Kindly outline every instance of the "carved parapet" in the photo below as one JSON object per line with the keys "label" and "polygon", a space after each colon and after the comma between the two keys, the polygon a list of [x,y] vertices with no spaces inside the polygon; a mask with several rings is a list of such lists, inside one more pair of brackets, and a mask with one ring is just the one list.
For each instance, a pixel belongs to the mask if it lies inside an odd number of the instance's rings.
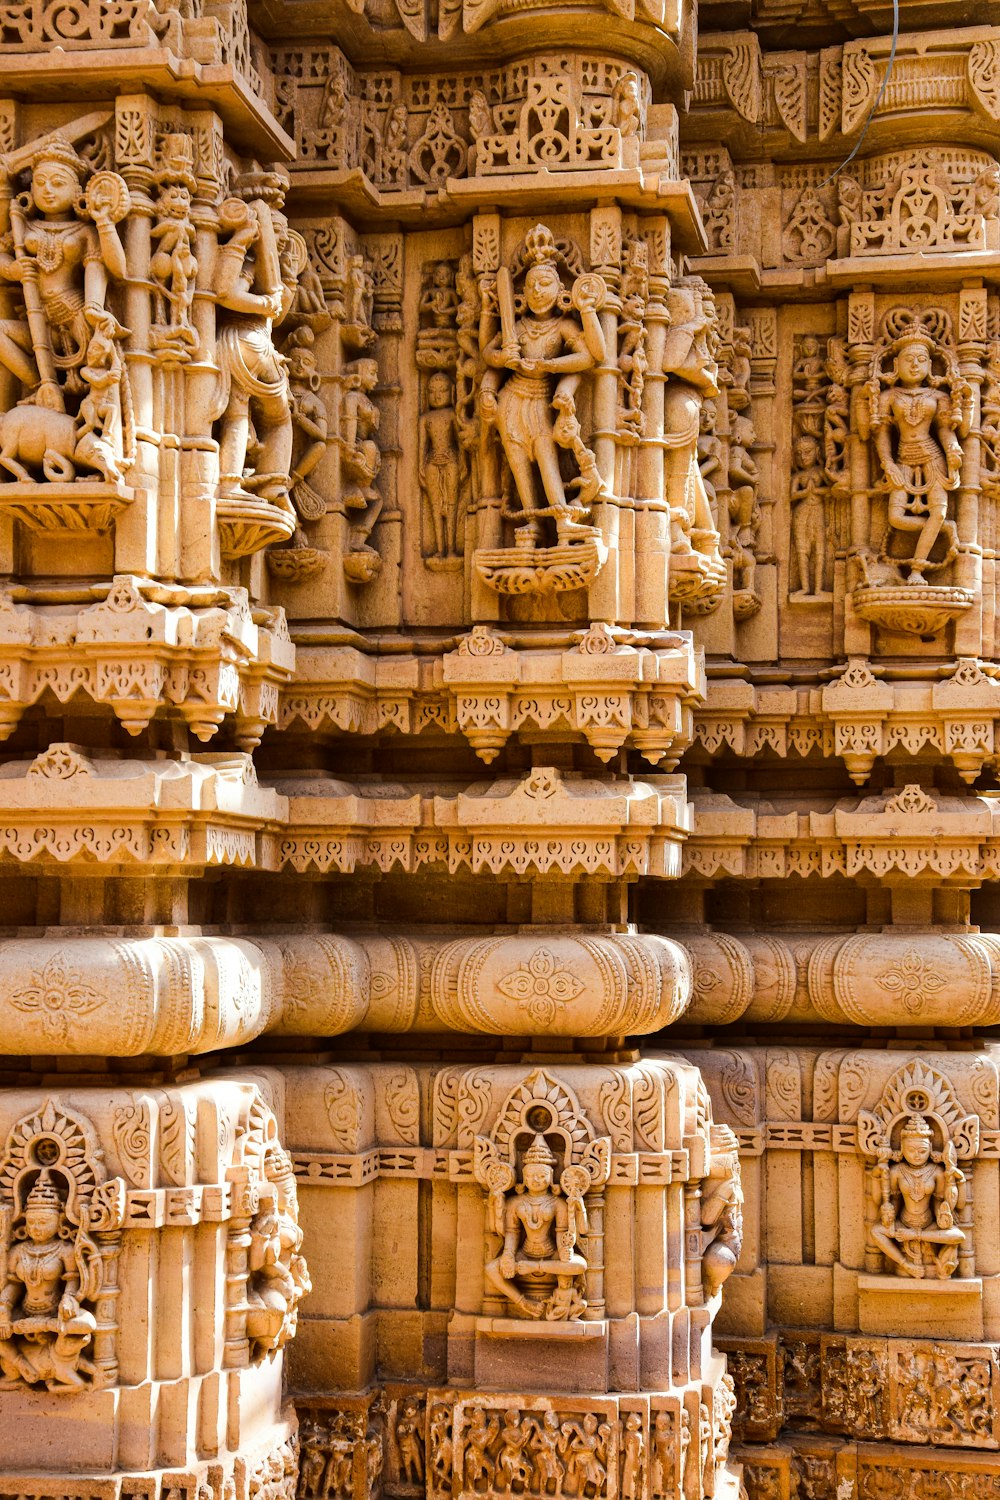
{"label": "carved parapet", "polygon": [[609,760],[618,748],[633,745],[650,763],[673,765],[690,740],[692,708],[704,691],[703,665],[685,632],[669,637],[671,645],[631,645],[629,635],[594,625],[575,646],[552,650],[508,645],[502,634],[480,625],[454,649],[435,661],[429,673],[416,656],[370,657],[353,648],[299,647],[296,683],[282,698],[280,716],[283,727],[301,723],[310,727],[371,736],[389,728],[411,735],[429,727],[462,733],[489,764],[513,733],[565,726],[584,737],[602,760]]}
{"label": "carved parapet", "polygon": [[862,659],[854,659],[837,679],[816,690],[791,689],[716,678],[710,682],[705,700],[695,708],[695,741],[713,756],[726,746],[739,756],[754,756],[764,752],[804,756],[813,751],[842,758],[853,781],[863,786],[877,761],[895,749],[915,757],[928,746],[953,764],[963,780],[972,783],[994,755],[997,721],[1000,716],[1000,686],[989,663],[961,658],[948,677],[925,683],[887,680]]}
{"label": "carved parapet", "polygon": [[774,800],[737,803],[723,794],[693,790],[694,830],[684,846],[685,871],[710,879],[727,873],[779,878],[791,873],[875,877],[893,886],[916,880],[969,888],[994,877],[999,851],[992,802],[989,797],[946,797],[912,784],[874,797],[842,799],[828,812],[810,812],[801,824],[798,812]]}
{"label": "carved parapet", "polygon": [[295,658],[282,610],[251,611],[245,590],[207,588],[176,591],[163,589],[151,581],[120,574],[104,587],[100,602],[79,606],[74,616],[42,604],[13,604],[9,594],[0,599],[0,733],[9,735],[25,711],[49,690],[62,702],[81,691],[95,702],[108,705],[130,734],[140,734],[156,716],[179,716],[200,740],[210,739],[226,719],[235,720],[237,739],[244,748],[252,748],[276,715],[278,686],[290,679]]}
{"label": "carved parapet", "polygon": [[[490,872],[495,875],[618,878],[642,872],[670,876],[679,872],[679,847],[687,829],[683,784],[654,787],[635,782],[565,780],[557,770],[541,767],[520,781],[504,780],[430,798],[415,788],[404,796],[372,797],[345,783],[318,781],[289,786],[289,824],[280,850],[281,863],[290,869],[346,872],[367,866],[408,871],[439,863],[453,871]],[[546,818],[547,836],[539,840],[539,815]]]}

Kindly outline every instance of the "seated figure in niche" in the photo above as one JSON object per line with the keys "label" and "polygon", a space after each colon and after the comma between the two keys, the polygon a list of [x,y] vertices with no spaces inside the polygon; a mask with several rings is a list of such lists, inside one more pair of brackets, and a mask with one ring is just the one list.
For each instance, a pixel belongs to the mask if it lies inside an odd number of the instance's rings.
{"label": "seated figure in niche", "polygon": [[580,1318],[587,1307],[579,1288],[588,1264],[576,1249],[577,1231],[584,1210],[582,1196],[561,1196],[552,1181],[556,1159],[543,1136],[538,1133],[523,1155],[521,1184],[505,1195],[501,1219],[493,1225],[503,1238],[502,1252],[485,1265],[485,1280],[489,1292],[505,1298],[522,1317],[558,1321]]}
{"label": "seated figure in niche", "polygon": [[94,1373],[94,1365],[82,1352],[91,1343],[97,1328],[95,1315],[82,1304],[95,1298],[101,1283],[101,1260],[96,1245],[82,1229],[74,1231],[67,1218],[62,1196],[50,1173],[41,1171],[26,1197],[23,1213],[14,1220],[10,1244],[0,1246],[6,1253],[6,1280],[0,1292],[0,1386],[44,1384],[52,1392],[82,1389]]}
{"label": "seated figure in niche", "polygon": [[940,1155],[933,1153],[934,1130],[925,1116],[912,1114],[903,1121],[897,1151],[887,1139],[879,1149],[871,1189],[878,1216],[869,1229],[870,1238],[899,1275],[922,1279],[948,1279],[958,1267],[959,1247],[964,1244],[965,1234],[955,1221],[957,1211],[965,1205],[965,1175],[957,1166],[954,1144],[947,1140]]}

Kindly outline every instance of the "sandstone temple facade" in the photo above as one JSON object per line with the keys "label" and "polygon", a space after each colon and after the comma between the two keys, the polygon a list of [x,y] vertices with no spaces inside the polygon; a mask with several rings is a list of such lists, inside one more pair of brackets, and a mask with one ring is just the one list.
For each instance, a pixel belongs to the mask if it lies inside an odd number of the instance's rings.
{"label": "sandstone temple facade", "polygon": [[181,0],[0,0],[0,1498],[23,1500],[981,1500],[1000,1495],[1000,342],[1000,12],[981,0]]}

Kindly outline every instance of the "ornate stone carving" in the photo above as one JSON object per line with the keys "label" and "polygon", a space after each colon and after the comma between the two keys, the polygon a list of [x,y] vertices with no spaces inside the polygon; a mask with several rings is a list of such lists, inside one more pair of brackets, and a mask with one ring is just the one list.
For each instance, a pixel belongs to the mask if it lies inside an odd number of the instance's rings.
{"label": "ornate stone carving", "polygon": [[[598,315],[606,297],[606,284],[598,274],[575,274],[569,288],[565,283],[577,263],[572,247],[560,246],[546,227],[539,224],[527,235],[511,271],[501,266],[492,293],[496,311],[483,317],[480,339],[486,372],[481,381],[479,399],[482,421],[495,428],[519,506],[506,512],[516,525],[514,554],[478,553],[475,565],[486,581],[500,592],[532,592],[538,589],[579,587],[597,574],[606,554],[599,531],[582,520],[603,489],[594,454],[583,439],[576,398],[584,375],[606,358],[605,337]],[[570,456],[578,473],[568,484],[561,475],[560,451]],[[552,521],[556,545],[547,545],[545,521]],[[524,311],[518,315],[515,289],[522,285]]]}
{"label": "ornate stone carving", "polygon": [[579,1247],[589,1230],[587,1198],[606,1182],[610,1166],[610,1139],[596,1138],[567,1089],[554,1086],[544,1073],[535,1073],[510,1095],[490,1136],[475,1137],[474,1177],[489,1195],[487,1221],[491,1245],[499,1241],[499,1254],[488,1253],[484,1276],[488,1296],[510,1306],[510,1315],[558,1323],[582,1319],[588,1309],[584,1286],[589,1264]]}
{"label": "ornate stone carving", "polygon": [[311,1290],[306,1264],[300,1252],[303,1236],[298,1224],[297,1191],[289,1157],[278,1141],[276,1117],[258,1100],[250,1109],[237,1179],[246,1183],[247,1203],[255,1209],[247,1227],[248,1234],[246,1298],[246,1333],[252,1362],[257,1363],[276,1354],[295,1333],[299,1301]]}
{"label": "ornate stone carving", "polygon": [[961,1116],[952,1089],[942,1076],[916,1063],[896,1074],[887,1086],[876,1111],[859,1115],[859,1146],[867,1158],[872,1207],[868,1212],[869,1258],[900,1276],[944,1280],[954,1276],[961,1266],[963,1276],[972,1276],[973,1250],[967,1232],[972,1217],[967,1177],[958,1162],[976,1156],[980,1121],[974,1116]]}
{"label": "ornate stone carving", "polygon": [[964,439],[968,434],[972,417],[971,391],[958,370],[948,315],[899,307],[884,314],[856,422],[861,439],[872,443],[876,492],[885,492],[885,531],[857,554],[858,583],[852,600],[859,614],[886,629],[931,636],[973,603],[969,592],[946,583],[930,583],[927,576],[944,574],[958,553],[959,541],[951,498],[963,483]]}
{"label": "ornate stone carving", "polygon": [[40,1110],[19,1120],[8,1135],[0,1165],[0,1257],[5,1273],[0,1298],[0,1365],[6,1385],[19,1384],[67,1393],[114,1383],[116,1377],[115,1268],[121,1230],[121,1179],[107,1181],[91,1125],[49,1098]]}

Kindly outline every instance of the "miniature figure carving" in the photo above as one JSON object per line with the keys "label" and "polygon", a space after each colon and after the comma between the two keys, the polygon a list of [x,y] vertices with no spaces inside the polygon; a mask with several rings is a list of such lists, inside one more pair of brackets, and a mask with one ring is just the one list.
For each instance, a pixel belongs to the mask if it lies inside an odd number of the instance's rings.
{"label": "miniature figure carving", "polygon": [[495,1466],[495,1483],[498,1490],[513,1493],[527,1489],[531,1482],[533,1466],[528,1447],[532,1434],[532,1423],[527,1419],[522,1419],[519,1409],[513,1407],[504,1413],[500,1437],[500,1446]]}
{"label": "miniature figure carving", "polygon": [[428,410],[420,417],[418,439],[419,446],[418,481],[427,505],[433,538],[433,557],[439,561],[459,557],[458,529],[462,464],[458,428],[454,405],[452,379],[446,371],[439,370],[431,373],[427,381]]}
{"label": "miniature figure carving", "polygon": [[878,1150],[878,1164],[872,1175],[872,1192],[878,1208],[878,1218],[869,1228],[871,1239],[901,1276],[936,1279],[952,1277],[958,1266],[958,1247],[964,1243],[965,1235],[955,1221],[956,1211],[964,1206],[965,1174],[958,1168],[954,1144],[947,1140],[936,1160],[933,1151],[934,1132],[926,1117],[911,1114],[902,1125],[896,1151],[887,1140]]}
{"label": "miniature figure carving", "polygon": [[641,1500],[643,1489],[645,1442],[642,1430],[642,1420],[638,1413],[627,1413],[623,1423],[621,1444],[622,1448],[622,1469],[620,1491],[623,1500]]}
{"label": "miniature figure carving", "polygon": [[83,1352],[92,1342],[98,1324],[89,1306],[100,1292],[102,1277],[101,1260],[96,1245],[82,1224],[75,1229],[67,1218],[64,1200],[52,1173],[42,1168],[27,1193],[22,1212],[0,1222],[0,1247],[6,1251],[5,1281],[0,1296],[0,1364],[5,1384],[45,1385],[51,1391],[73,1391],[85,1387],[94,1375],[94,1364]]}
{"label": "miniature figure carving", "polygon": [[791,589],[791,598],[812,599],[822,597],[826,592],[825,574],[827,553],[826,504],[829,487],[825,471],[820,460],[821,452],[818,440],[808,432],[795,439],[793,447],[793,470],[790,493],[792,538],[797,587]]}
{"label": "miniature figure carving", "polygon": [[565,1477],[565,1466],[561,1457],[562,1435],[558,1414],[552,1411],[546,1411],[536,1426],[533,1445],[535,1473],[535,1488],[544,1496],[561,1496]]}
{"label": "miniature figure carving", "polygon": [[564,1422],[562,1428],[562,1450],[566,1455],[566,1478],[575,1495],[585,1500],[592,1500],[601,1494],[607,1479],[607,1447],[611,1432],[609,1424],[600,1421],[594,1413],[588,1411],[581,1421],[571,1420]]}
{"label": "miniature figure carving", "polygon": [[356,513],[350,530],[349,551],[344,560],[345,573],[355,583],[367,583],[376,577],[381,567],[381,558],[369,540],[382,509],[382,500],[374,484],[381,466],[381,456],[374,434],[379,430],[380,412],[370,397],[378,382],[378,368],[375,359],[365,358],[356,361],[346,373],[342,417],[342,467],[346,480],[342,496],[345,508]]}
{"label": "miniature figure carving", "polygon": [[[220,496],[240,500],[259,497],[292,514],[289,486],[293,434],[287,371],[273,341],[273,331],[293,305],[297,285],[281,252],[287,245],[287,225],[280,210],[283,199],[283,180],[274,174],[249,176],[241,185],[241,196],[226,200],[219,209],[220,227],[230,234],[219,250],[214,285],[217,306],[229,314],[218,331],[216,352],[219,374],[215,416],[219,421]],[[252,421],[257,443],[253,471],[246,468]]]}
{"label": "miniature figure carving", "polygon": [[630,247],[628,264],[622,287],[622,308],[618,328],[618,364],[622,385],[619,402],[618,420],[620,427],[640,434],[642,430],[642,400],[648,366],[646,319],[648,280],[646,246],[635,240]]}
{"label": "miniature figure carving", "polygon": [[464,1484],[469,1491],[476,1492],[492,1488],[494,1477],[494,1465],[490,1455],[490,1449],[497,1441],[500,1431],[499,1417],[475,1406],[469,1414],[469,1425],[466,1437]]}
{"label": "miniature figure carving", "polygon": [[760,607],[760,599],[756,589],[756,552],[761,513],[757,497],[759,470],[750,450],[756,441],[756,433],[750,418],[737,414],[732,419],[729,453],[730,517],[731,524],[730,539],[733,567],[734,613],[739,620],[753,613]]}
{"label": "miniature figure carving", "polygon": [[196,232],[191,217],[192,195],[197,186],[193,173],[193,144],[190,136],[170,135],[161,143],[162,164],[157,174],[160,188],[156,203],[157,217],[150,230],[153,247],[150,259],[150,276],[153,283],[153,317],[156,329],[152,336],[155,344],[176,344],[179,354],[194,350],[198,338],[190,322],[198,269],[195,253]]}
{"label": "miniature figure carving", "polygon": [[587,1306],[579,1288],[588,1265],[577,1251],[578,1211],[583,1209],[582,1200],[558,1196],[553,1187],[553,1170],[557,1161],[542,1135],[537,1135],[522,1157],[522,1180],[516,1192],[492,1190],[493,1230],[502,1237],[502,1251],[484,1267],[487,1288],[507,1300],[522,1317],[555,1321],[581,1318]]}
{"label": "miniature figure carving", "polygon": [[299,1226],[295,1183],[290,1161],[277,1142],[268,1144],[265,1156],[266,1181],[261,1185],[259,1209],[250,1227],[247,1333],[254,1362],[273,1355],[295,1334],[299,1301],[311,1290],[306,1265],[300,1253],[302,1232]]}
{"label": "miniature figure carving", "polygon": [[742,1248],[743,1219],[742,1214],[743,1201],[737,1141],[729,1126],[714,1123],[711,1128],[712,1151],[709,1176],[703,1186],[701,1212],[703,1236],[702,1276],[707,1297],[713,1297],[736,1267]]}
{"label": "miniature figure carving", "polygon": [[396,1424],[396,1440],[399,1456],[399,1469],[401,1477],[407,1482],[422,1483],[424,1479],[425,1463],[422,1420],[418,1404],[414,1399],[408,1399],[403,1402]]}
{"label": "miniature figure carving", "polygon": [[290,336],[286,349],[293,428],[293,456],[290,476],[291,496],[300,522],[314,522],[326,515],[327,501],[309,484],[309,478],[325,454],[329,445],[329,424],[326,406],[320,394],[321,380],[313,350],[314,334],[309,326],[301,326]]}
{"label": "miniature figure carving", "polygon": [[703,222],[710,247],[713,251],[732,251],[735,241],[736,184],[732,172],[727,169],[720,174],[713,184],[702,209]]}
{"label": "miniature figure carving", "polygon": [[[606,358],[604,333],[597,315],[606,297],[606,286],[600,276],[577,276],[570,294],[564,290],[559,269],[561,256],[550,231],[539,224],[526,236],[523,314],[516,314],[513,280],[505,267],[498,272],[496,289],[501,329],[482,348],[487,370],[481,385],[480,406],[484,421],[495,423],[519,498],[517,541],[522,548],[541,545],[543,518],[553,519],[559,543],[593,538],[595,531],[580,521],[602,488],[594,456],[582,438],[575,399],[583,376]],[[561,472],[559,450],[571,453],[579,473],[567,486]],[[569,314],[572,305],[579,318]]]}

